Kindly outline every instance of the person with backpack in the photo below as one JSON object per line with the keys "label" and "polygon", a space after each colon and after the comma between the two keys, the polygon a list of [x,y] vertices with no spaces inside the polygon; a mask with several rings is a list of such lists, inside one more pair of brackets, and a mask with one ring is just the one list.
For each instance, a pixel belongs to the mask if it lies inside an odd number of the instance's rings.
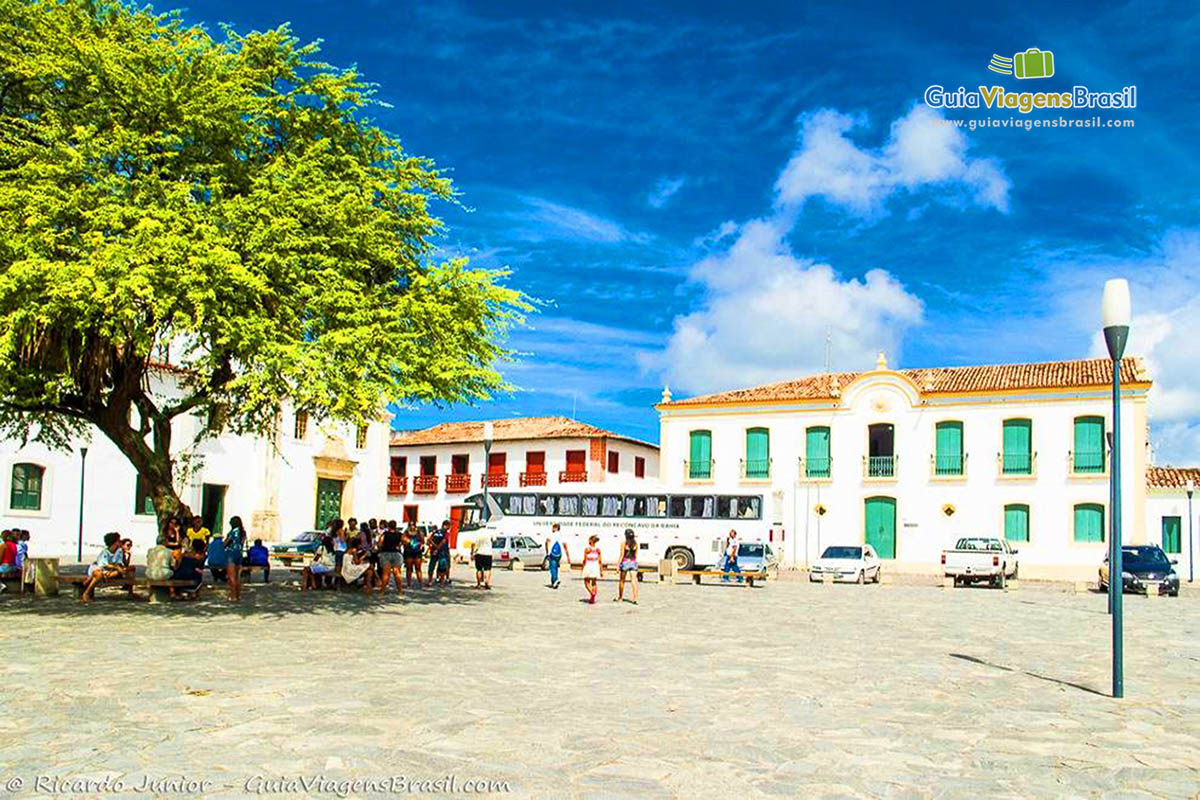
{"label": "person with backpack", "polygon": [[551,534],[545,543],[547,555],[546,560],[550,575],[550,588],[555,589],[560,587],[559,574],[561,560],[565,556],[569,565],[570,560],[566,545],[561,539],[560,525],[556,523],[552,527]]}

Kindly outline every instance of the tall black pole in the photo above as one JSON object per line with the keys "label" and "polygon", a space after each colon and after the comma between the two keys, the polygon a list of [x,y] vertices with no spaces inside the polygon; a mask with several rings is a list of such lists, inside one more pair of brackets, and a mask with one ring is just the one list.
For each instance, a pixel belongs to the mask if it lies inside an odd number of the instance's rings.
{"label": "tall black pole", "polygon": [[1121,467],[1120,454],[1120,359],[1118,355],[1113,362],[1113,442],[1111,471],[1112,493],[1112,549],[1113,556],[1110,562],[1110,587],[1116,585],[1116,590],[1112,595],[1113,610],[1112,641],[1113,656],[1112,679],[1112,697],[1123,698],[1123,574],[1120,478]]}
{"label": "tall black pole", "polygon": [[84,510],[85,490],[86,456],[89,449],[85,446],[80,448],[81,459],[78,528],[77,557],[77,561],[82,562],[82,549]]}
{"label": "tall black pole", "polygon": [[1192,502],[1193,490],[1189,487],[1187,491],[1188,509],[1188,517],[1189,567],[1189,583],[1193,582],[1194,578],[1193,538],[1193,519]]}

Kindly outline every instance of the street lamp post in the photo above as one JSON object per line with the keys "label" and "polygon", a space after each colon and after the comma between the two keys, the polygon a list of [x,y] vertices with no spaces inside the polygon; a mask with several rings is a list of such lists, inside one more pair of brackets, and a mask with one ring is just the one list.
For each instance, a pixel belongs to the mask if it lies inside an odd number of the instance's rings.
{"label": "street lamp post", "polygon": [[1120,459],[1121,432],[1120,427],[1120,364],[1128,338],[1131,319],[1131,302],[1128,282],[1124,279],[1112,279],[1105,282],[1102,303],[1102,326],[1107,349],[1112,360],[1113,438],[1110,473],[1112,506],[1110,510],[1112,520],[1109,567],[1109,585],[1112,613],[1112,697],[1123,698],[1123,577],[1121,524]]}
{"label": "street lamp post", "polygon": [[1195,483],[1193,479],[1189,478],[1186,483],[1186,493],[1188,504],[1188,535],[1189,583],[1194,582],[1193,534],[1193,520],[1192,499],[1195,487]]}
{"label": "street lamp post", "polygon": [[80,486],[79,495],[78,534],[77,561],[82,562],[82,548],[85,492],[86,458],[88,451],[88,446],[80,447],[81,461]]}
{"label": "street lamp post", "polygon": [[485,455],[484,464],[483,495],[483,521],[486,522],[490,520],[489,487],[489,477],[488,473],[490,462],[490,451],[492,446],[494,435],[494,424],[490,421],[486,421],[483,426],[484,451]]}

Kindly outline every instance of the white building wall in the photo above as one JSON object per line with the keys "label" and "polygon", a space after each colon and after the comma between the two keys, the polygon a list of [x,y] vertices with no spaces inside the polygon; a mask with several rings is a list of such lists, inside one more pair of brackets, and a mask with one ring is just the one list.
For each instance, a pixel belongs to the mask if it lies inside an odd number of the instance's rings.
{"label": "white building wall", "polygon": [[[387,450],[391,427],[382,419],[368,425],[366,447],[357,448],[355,426],[311,422],[304,442],[291,437],[294,415],[284,412],[278,449],[265,438],[225,435],[195,446],[195,469],[177,488],[182,500],[199,514],[204,483],[227,486],[221,524],[223,530],[233,514],[241,516],[252,538],[287,538],[314,525],[318,468],[315,457],[338,458],[351,475],[343,494],[343,513],[376,516],[383,510],[387,483]],[[93,428],[88,438],[72,443],[70,452],[54,451],[34,442],[23,446],[16,440],[0,441],[0,525],[30,530],[32,554],[73,558],[78,548],[81,468],[80,445],[87,444],[82,537],[84,559],[91,559],[102,545],[103,534],[114,530],[134,540],[135,557],[141,559],[157,538],[156,517],[135,513],[136,473],[126,459],[104,435]],[[38,512],[11,508],[12,465],[26,461],[44,467],[42,501]],[[177,457],[191,447],[197,423],[188,416],[176,420],[172,438]]]}
{"label": "white building wall", "polygon": [[[1185,583],[1191,575],[1200,580],[1200,555],[1197,551],[1200,547],[1200,495],[1194,492],[1191,505],[1189,529],[1189,504],[1185,489],[1156,489],[1149,490],[1146,503],[1147,511],[1146,529],[1148,543],[1166,547],[1163,537],[1163,518],[1168,517],[1178,517],[1181,525],[1180,553],[1168,553],[1169,558],[1176,561],[1176,571]],[[1191,568],[1195,558],[1195,569]]]}
{"label": "white building wall", "polygon": [[[1067,457],[1073,446],[1075,416],[1102,415],[1110,428],[1111,401],[1103,390],[985,397],[922,398],[917,388],[897,373],[883,371],[858,379],[837,401],[696,408],[665,406],[661,418],[661,475],[667,487],[728,493],[762,489],[765,512],[781,530],[774,533],[787,561],[802,566],[819,556],[820,549],[832,544],[856,544],[864,542],[864,501],[870,496],[896,498],[896,567],[936,572],[942,551],[962,535],[1004,535],[1003,505],[1020,502],[1030,506],[1030,541],[1018,545],[1025,576],[1092,576],[1106,546],[1074,541],[1074,504],[1103,504],[1108,525],[1109,475],[1071,475]],[[1145,394],[1122,401],[1124,500],[1122,516],[1126,542],[1146,542],[1144,501],[1145,469]],[[1031,418],[1036,470],[1032,478],[1000,476],[997,456],[1002,450],[1002,420],[1017,417]],[[937,478],[931,474],[937,421],[962,421],[966,472],[963,478]],[[876,422],[895,425],[896,479],[865,478],[863,460],[868,451],[868,426]],[[807,426],[828,425],[831,429],[832,476],[827,480],[810,480],[799,475]],[[768,427],[773,471],[768,481],[741,479],[747,428]],[[712,430],[713,479],[706,482],[687,481],[683,466],[689,454],[689,432],[698,429]],[[823,517],[814,512],[818,503],[827,509]],[[954,506],[953,516],[942,512],[946,505]]]}

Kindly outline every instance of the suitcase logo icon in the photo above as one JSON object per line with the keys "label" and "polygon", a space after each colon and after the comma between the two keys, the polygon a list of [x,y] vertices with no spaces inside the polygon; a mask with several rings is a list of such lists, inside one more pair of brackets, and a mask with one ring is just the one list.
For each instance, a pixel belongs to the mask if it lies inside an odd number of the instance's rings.
{"label": "suitcase logo icon", "polygon": [[1019,79],[1047,78],[1055,74],[1053,53],[1049,51],[1043,51],[1037,48],[1030,48],[1022,53],[1017,53],[1011,58],[993,54],[987,69],[1000,74],[1013,75]]}

